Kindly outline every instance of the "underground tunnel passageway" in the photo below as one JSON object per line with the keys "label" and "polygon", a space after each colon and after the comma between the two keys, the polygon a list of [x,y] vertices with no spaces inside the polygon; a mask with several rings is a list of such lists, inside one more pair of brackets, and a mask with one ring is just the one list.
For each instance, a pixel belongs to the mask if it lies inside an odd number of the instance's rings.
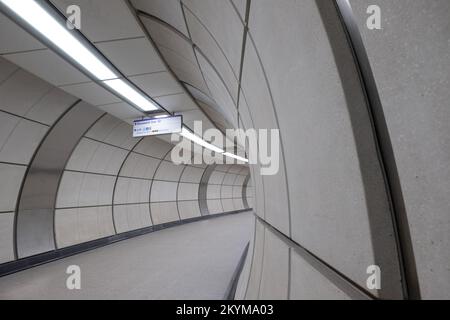
{"label": "underground tunnel passageway", "polygon": [[[221,299],[227,289],[234,300],[391,300],[450,299],[450,0],[0,0],[0,298],[54,298]],[[63,289],[66,264],[81,265],[83,290]]]}
{"label": "underground tunnel passageway", "polygon": [[[228,287],[245,247],[249,240],[253,225],[251,213],[241,213],[183,225],[158,231],[53,262],[18,273],[0,278],[0,299],[145,299],[208,300],[215,299],[220,300],[226,297]],[[81,270],[81,290],[67,290],[66,283],[67,276],[66,271],[70,265],[78,265]]]}

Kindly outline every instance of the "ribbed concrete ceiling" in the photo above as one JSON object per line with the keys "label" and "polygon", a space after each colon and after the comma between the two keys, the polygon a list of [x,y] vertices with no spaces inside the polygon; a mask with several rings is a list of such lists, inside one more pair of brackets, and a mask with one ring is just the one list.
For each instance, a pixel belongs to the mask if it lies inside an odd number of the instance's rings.
{"label": "ribbed concrete ceiling", "polygon": [[[238,95],[241,60],[240,54],[243,49],[244,25],[240,14],[245,12],[245,1],[238,1],[237,6],[232,1],[186,1],[182,2],[177,0],[161,1],[151,1],[133,0],[129,2],[137,9],[137,14],[166,62],[177,78],[184,84],[199,105],[217,127],[223,129],[240,127],[239,114],[239,99]],[[221,47],[222,39],[216,39],[214,35],[221,34],[215,30],[225,18],[231,27],[227,35],[233,46],[231,47]]]}
{"label": "ribbed concrete ceiling", "polygon": [[[216,127],[223,131],[227,128],[235,127],[237,123],[231,124],[225,120],[223,105],[217,104],[204,85],[200,85],[188,78],[179,76],[180,70],[172,67],[174,61],[167,58],[168,52],[160,52],[161,47],[155,48],[147,29],[143,29],[131,6],[127,5],[127,1],[117,0],[99,0],[95,1],[79,0],[51,0],[55,7],[64,13],[69,5],[80,5],[82,16],[81,32],[121,73],[169,112],[183,115],[185,124],[192,129],[194,121],[202,121],[203,130]],[[0,55],[6,59],[71,94],[129,123],[145,114],[143,113],[98,85],[6,17],[0,14],[0,41],[2,45]],[[156,1],[152,4],[165,6],[165,1]],[[183,57],[183,51],[175,49],[175,54]],[[188,70],[185,75],[196,74]],[[181,38],[174,43],[184,43]],[[191,46],[191,58],[195,56]],[[182,63],[179,68],[185,68]],[[163,41],[170,41],[169,37]],[[161,139],[168,140],[168,136]]]}

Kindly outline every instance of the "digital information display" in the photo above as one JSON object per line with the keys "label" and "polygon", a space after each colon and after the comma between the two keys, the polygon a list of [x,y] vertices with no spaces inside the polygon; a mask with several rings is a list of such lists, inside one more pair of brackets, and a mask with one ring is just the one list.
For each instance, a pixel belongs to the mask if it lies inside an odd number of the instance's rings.
{"label": "digital information display", "polygon": [[161,135],[165,134],[180,133],[182,130],[182,115],[178,116],[169,117],[161,118],[156,118],[137,120],[134,121],[133,132],[133,137],[139,137]]}

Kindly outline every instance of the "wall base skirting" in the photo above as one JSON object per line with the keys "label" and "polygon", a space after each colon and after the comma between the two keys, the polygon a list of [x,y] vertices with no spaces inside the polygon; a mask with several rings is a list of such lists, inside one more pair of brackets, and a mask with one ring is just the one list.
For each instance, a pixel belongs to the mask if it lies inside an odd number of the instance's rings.
{"label": "wall base skirting", "polygon": [[240,277],[245,264],[249,249],[250,243],[251,242],[248,242],[245,248],[242,253],[242,254],[231,280],[225,295],[224,296],[224,300],[235,300],[235,296]]}
{"label": "wall base skirting", "polygon": [[206,220],[218,218],[230,215],[251,211],[254,209],[245,209],[213,215],[209,215],[162,224],[140,229],[134,230],[119,234],[67,247],[21,259],[5,263],[0,265],[0,277],[1,277],[15,273],[54,261],[78,254],[115,243],[121,241],[162,230],[190,223]]}

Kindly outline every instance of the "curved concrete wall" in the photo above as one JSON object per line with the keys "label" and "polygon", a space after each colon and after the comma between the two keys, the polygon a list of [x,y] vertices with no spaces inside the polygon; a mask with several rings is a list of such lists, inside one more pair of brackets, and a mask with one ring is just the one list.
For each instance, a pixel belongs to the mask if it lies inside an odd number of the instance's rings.
{"label": "curved concrete wall", "polygon": [[15,256],[14,247],[14,224],[18,203],[18,196],[21,190],[24,179],[33,157],[41,142],[61,115],[65,112],[75,103],[77,99],[53,87],[47,83],[1,58],[0,65],[0,156],[0,263],[13,260]]}
{"label": "curved concrete wall", "polygon": [[[168,158],[170,145],[153,138],[137,141],[129,138],[127,125],[108,115],[91,114],[92,127],[81,134],[64,166],[55,171],[59,182],[54,206],[46,204],[26,215],[34,196],[24,187],[39,179],[33,168],[40,168],[40,149],[57,134],[56,120],[70,108],[81,108],[76,100],[8,62],[0,60],[0,122],[0,178],[9,183],[0,185],[0,262],[14,260],[14,240],[18,257],[54,249],[46,234],[39,236],[36,247],[29,246],[33,239],[17,218],[17,236],[14,232],[14,215],[25,216],[29,226],[34,217],[55,215],[56,247],[62,247],[151,225],[251,207],[255,208],[255,227],[247,259],[237,289],[237,299],[355,299],[450,298],[449,254],[449,122],[449,3],[445,0],[380,0],[383,30],[370,30],[366,28],[367,7],[373,3],[363,0],[257,0],[184,0],[151,1],[129,0],[129,4],[158,53],[189,96],[220,127],[280,129],[280,171],[274,176],[260,176],[260,165],[252,165],[249,169],[235,166],[173,166]],[[381,289],[367,289],[367,268],[373,264],[381,268]],[[44,231],[53,222],[47,219]],[[90,39],[102,41],[90,33]]]}
{"label": "curved concrete wall", "polygon": [[[298,251],[298,244],[351,280],[362,290],[382,298],[401,298],[407,296],[400,282],[407,282],[398,262],[398,251],[389,217],[390,208],[370,128],[371,122],[364,107],[366,103],[342,27],[334,7],[322,1],[285,1],[276,4],[269,1],[254,1],[251,6],[249,24],[250,40],[246,49],[242,86],[252,115],[258,114],[252,108],[252,96],[261,97],[260,90],[254,86],[266,82],[268,94],[264,100],[276,113],[283,140],[290,202],[285,205],[290,209],[291,235],[280,228],[281,222],[272,221],[266,207],[263,218],[269,225],[257,220],[253,254],[249,254],[237,294],[238,298],[342,299],[359,297],[321,266],[316,266]],[[449,132],[448,86],[450,70],[448,66],[449,32],[448,25],[449,1],[381,1],[383,30],[371,31],[366,28],[367,7],[374,2],[354,0],[353,5],[379,91],[404,197],[407,219],[399,221],[404,229],[409,229],[413,252],[413,261],[404,260],[405,267],[417,272],[418,283],[408,278],[407,286],[419,288],[410,298],[447,299],[450,293],[448,220],[448,184],[449,146],[447,137]],[[380,265],[382,274],[382,290],[369,291],[365,283],[367,265]],[[283,242],[283,235],[273,230],[271,224],[296,243]],[[263,177],[260,190],[267,186]],[[278,37],[266,37],[270,32]]]}
{"label": "curved concrete wall", "polygon": [[[0,119],[1,123],[0,158],[1,193],[0,202],[0,264],[38,254],[152,226],[201,217],[200,204],[208,200],[199,198],[199,187],[207,165],[174,165],[170,158],[173,145],[154,137],[132,138],[132,129],[130,125],[69,95],[5,60],[0,59]],[[213,175],[204,181],[207,188],[220,187],[219,192],[213,199],[222,203],[220,207],[208,206],[205,214],[211,215],[248,209],[249,200],[241,198],[247,195],[249,171],[246,167],[237,165],[215,167],[223,178],[219,183]]]}
{"label": "curved concrete wall", "polygon": [[372,2],[363,0],[351,1],[356,20],[361,32],[378,89],[392,144],[395,155],[412,242],[412,247],[417,270],[418,281],[422,297],[426,299],[450,299],[450,251],[449,220],[450,204],[449,200],[450,180],[449,162],[450,140],[450,110],[449,106],[450,94],[448,89],[450,85],[450,27],[449,23],[450,9],[450,2],[445,0],[421,1],[377,1],[382,13],[382,30],[373,32],[366,28],[366,9]]}
{"label": "curved concrete wall", "polygon": [[[330,40],[346,44],[346,37],[333,2],[297,1],[253,1],[247,19],[230,1],[183,1],[191,39],[197,48],[215,68],[228,91],[210,90],[215,101],[239,101],[238,114],[244,128],[281,129],[280,171],[275,176],[259,176],[259,166],[252,167],[256,198],[254,211],[260,220],[256,223],[255,242],[248,259],[248,281],[241,281],[241,298],[297,298],[308,297],[308,289],[297,288],[296,283],[301,283],[303,278],[319,280],[322,274],[307,264],[282,238],[290,239],[308,250],[360,287],[365,287],[367,267],[374,264],[382,266],[385,286],[380,292],[373,290],[370,294],[387,298],[402,298],[401,278],[388,200],[384,186],[383,173],[379,162],[364,95],[350,49],[344,45],[335,52]],[[337,68],[335,54],[341,55],[347,64],[345,74]],[[208,86],[214,87],[213,77],[204,77]],[[198,65],[205,71],[201,57]],[[325,291],[328,283],[322,279]],[[333,26],[326,29],[324,22]],[[336,31],[332,34],[328,34],[333,27]]]}
{"label": "curved concrete wall", "polygon": [[[444,168],[448,166],[448,144],[445,138],[448,130],[448,74],[448,3],[444,1],[380,1],[383,19],[383,30],[369,31],[366,27],[368,1],[352,0],[378,88],[383,110],[375,110],[369,84],[362,81],[361,72],[367,71],[355,50],[342,9],[347,1],[314,0],[206,1],[197,0],[153,2],[131,0],[161,53],[178,77],[200,89],[221,107],[218,111],[234,126],[245,128],[280,129],[280,171],[275,176],[260,176],[260,166],[250,166],[255,197],[255,232],[237,291],[237,298],[290,299],[316,298],[339,299],[383,298],[387,299],[449,297],[448,262],[448,182]],[[380,290],[366,288],[367,268],[373,265],[381,267],[382,286]],[[209,191],[210,197],[229,193],[229,189],[212,185]],[[388,129],[384,135],[379,132],[380,119]],[[398,196],[404,194],[405,211]],[[386,145],[393,156],[386,158]],[[408,29],[412,21],[418,21],[417,25]],[[219,207],[216,199],[210,206]],[[432,18],[433,24],[423,21]]]}

